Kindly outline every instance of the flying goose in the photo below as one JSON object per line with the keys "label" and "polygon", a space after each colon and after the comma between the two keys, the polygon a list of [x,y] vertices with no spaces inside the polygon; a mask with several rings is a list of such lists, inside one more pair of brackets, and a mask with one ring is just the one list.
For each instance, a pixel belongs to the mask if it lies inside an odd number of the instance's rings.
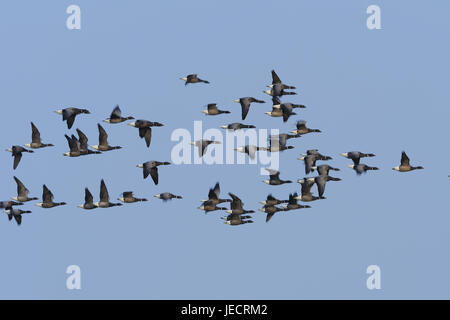
{"label": "flying goose", "polygon": [[400,166],[394,167],[393,170],[401,172],[406,172],[419,169],[425,169],[421,166],[411,166],[409,157],[406,155],[405,151],[402,151],[401,159],[401,163]]}
{"label": "flying goose", "polygon": [[268,90],[264,90],[263,92],[271,96],[275,96],[277,97],[285,95],[294,95],[298,94],[294,92],[289,92],[284,90],[282,84],[274,84],[267,87],[271,88]]}
{"label": "flying goose", "polygon": [[234,152],[235,151],[242,153],[246,153],[252,160],[255,159],[256,151],[261,151],[265,150],[265,148],[252,145],[246,145],[243,147],[234,148]]}
{"label": "flying goose", "polygon": [[10,209],[14,206],[19,206],[25,204],[21,202],[9,201],[0,201],[0,208],[9,209]]}
{"label": "flying goose", "polygon": [[304,108],[306,108],[306,106],[301,104],[295,104],[290,102],[286,102],[282,103],[280,99],[278,97],[274,97],[272,98],[273,104],[273,108],[277,109],[281,109],[282,105],[284,105],[289,109]]}
{"label": "flying goose", "polygon": [[216,203],[215,202],[211,200],[206,200],[208,201],[203,202],[201,206],[198,209],[205,211],[205,214],[209,212],[215,211],[218,210],[227,210],[227,208],[223,207],[218,207]]}
{"label": "flying goose", "polygon": [[122,197],[118,198],[118,200],[123,202],[126,203],[144,202],[148,201],[148,199],[144,198],[135,198],[132,191],[122,192]]}
{"label": "flying goose", "polygon": [[277,97],[272,97],[272,111],[270,112],[266,112],[264,113],[272,117],[281,117],[283,114],[283,112],[280,107],[281,103],[280,99]]}
{"label": "flying goose", "polygon": [[120,203],[111,203],[109,200],[109,195],[104,179],[101,180],[100,189],[100,201],[93,204],[96,206],[100,208],[108,208],[118,206],[122,206],[122,204]]}
{"label": "flying goose", "polygon": [[151,175],[153,182],[154,180],[155,185],[158,185],[159,178],[158,173],[158,169],[157,167],[161,165],[169,165],[172,163],[168,162],[162,162],[151,160],[153,161],[149,161],[142,164],[138,164],[137,167],[143,169],[143,176],[145,180],[149,175]]}
{"label": "flying goose", "polygon": [[274,206],[275,205],[265,205],[263,208],[259,209],[262,213],[263,212],[267,213],[266,219],[266,223],[270,221],[270,220],[276,212],[283,211],[287,211],[287,209]]}
{"label": "flying goose", "polygon": [[94,151],[89,149],[88,144],[88,140],[87,136],[81,131],[82,130],[76,129],[78,135],[78,139],[73,135],[72,134],[72,139],[78,141],[78,146],[80,151],[80,155],[85,156],[83,155],[96,154],[101,154],[101,152],[99,151]]}
{"label": "flying goose", "polygon": [[273,88],[274,85],[281,85],[281,88],[284,89],[296,89],[296,87],[287,85],[282,83],[281,79],[279,77],[274,70],[271,71],[272,77],[272,84],[267,87],[272,88]]}
{"label": "flying goose", "polygon": [[256,99],[257,98],[251,97],[244,97],[242,98],[241,98],[233,100],[233,102],[240,103],[242,111],[242,120],[245,120],[250,108],[250,104],[254,102],[257,103],[265,103],[265,101]]}
{"label": "flying goose", "polygon": [[244,210],[243,208],[244,204],[240,198],[235,195],[231,193],[228,193],[232,200],[230,207],[230,210],[227,210],[226,212],[232,215],[234,214],[239,215],[251,213],[255,213],[254,212],[253,210]]}
{"label": "flying goose", "polygon": [[281,133],[281,134],[274,135],[270,135],[269,137],[269,141],[273,141],[278,140],[278,143],[282,145],[286,145],[288,139],[297,138],[301,137],[302,136],[297,134],[293,135],[285,133]]}
{"label": "flying goose", "polygon": [[216,103],[211,103],[207,105],[207,110],[203,110],[202,113],[204,113],[206,115],[213,115],[226,114],[230,114],[230,111],[223,110],[219,110]]}
{"label": "flying goose", "polygon": [[326,176],[328,175],[330,170],[339,171],[341,170],[339,168],[335,168],[330,166],[326,164],[321,164],[323,165],[315,166],[311,167],[311,171],[317,170],[319,175],[323,175]]}
{"label": "flying goose", "polygon": [[29,191],[21,181],[15,176],[14,175],[14,179],[17,185],[17,197],[12,198],[12,200],[22,202],[26,202],[36,200],[38,200],[39,199],[35,197],[31,198],[27,195],[29,195]]}
{"label": "flying goose", "polygon": [[114,124],[121,123],[128,120],[134,120],[134,117],[130,116],[126,117],[122,117],[122,113],[120,107],[117,105],[113,110],[109,118],[108,118],[102,121],[110,124]]}
{"label": "flying goose", "polygon": [[333,177],[326,175],[321,175],[311,178],[308,179],[309,181],[314,183],[317,185],[319,197],[321,199],[325,199],[325,197],[323,195],[325,191],[325,187],[327,182],[330,181],[342,181],[340,180],[342,179]]}
{"label": "flying goose", "polygon": [[209,81],[203,80],[199,78],[197,74],[189,74],[188,76],[180,78],[181,80],[185,81],[185,86],[190,83],[204,83],[209,84]]}
{"label": "flying goose", "polygon": [[299,158],[297,159],[299,160],[303,160],[305,165],[305,174],[309,174],[312,170],[313,167],[315,167],[317,159],[318,158],[314,155],[307,155]]}
{"label": "flying goose", "polygon": [[201,202],[210,202],[216,205],[225,202],[230,202],[233,200],[229,199],[220,199],[220,187],[219,182],[217,182],[214,187],[209,189],[208,198],[208,200],[201,200]]}
{"label": "flying goose", "polygon": [[286,140],[288,139],[272,138],[270,139],[269,140],[269,147],[261,147],[262,150],[269,152],[280,152],[285,150],[292,149],[295,147],[293,146],[287,146],[286,144]]}
{"label": "flying goose", "polygon": [[309,149],[311,150],[307,150],[306,154],[301,154],[304,156],[311,155],[315,156],[316,160],[321,160],[323,161],[332,160],[333,158],[329,156],[325,156],[319,153],[318,149]]}
{"label": "flying goose", "polygon": [[282,110],[283,122],[287,122],[290,116],[295,115],[297,114],[291,110],[293,110],[292,106],[290,106],[287,104],[281,104],[281,105],[280,109]]}
{"label": "flying goose", "polygon": [[90,114],[90,112],[86,109],[82,109],[70,107],[71,108],[67,108],[60,110],[54,111],[58,114],[62,115],[63,119],[63,121],[67,121],[67,125],[68,129],[71,129],[74,123],[76,116],[80,114]]}
{"label": "flying goose", "polygon": [[313,196],[311,192],[311,188],[314,184],[314,181],[310,181],[309,179],[305,178],[297,181],[301,186],[301,195],[299,196],[294,197],[295,200],[299,200],[305,202],[309,202],[321,199],[317,196]]}
{"label": "flying goose", "polygon": [[93,197],[91,193],[88,188],[85,188],[85,200],[84,204],[79,205],[78,207],[86,210],[90,210],[98,208],[98,207],[93,201]]}
{"label": "flying goose", "polygon": [[262,204],[266,206],[272,206],[277,205],[282,203],[286,203],[289,201],[285,200],[279,200],[275,198],[272,194],[269,194],[267,197],[266,201],[259,202]]}
{"label": "flying goose", "polygon": [[289,195],[288,205],[287,206],[283,206],[287,211],[292,210],[300,209],[305,208],[312,208],[308,205],[301,205],[297,203],[298,199],[297,201],[298,194],[296,192],[294,193]]}
{"label": "flying goose", "polygon": [[96,145],[92,146],[93,149],[101,151],[108,151],[120,149],[123,147],[117,146],[110,146],[108,142],[108,135],[104,128],[99,124],[98,123],[99,139],[99,145]]}
{"label": "flying goose", "polygon": [[221,128],[234,131],[242,129],[255,128],[257,128],[253,125],[247,125],[240,123],[232,123],[230,124],[221,126]]}
{"label": "flying goose", "polygon": [[30,153],[34,153],[34,151],[23,148],[25,147],[17,146],[12,146],[12,148],[11,149],[7,149],[6,151],[12,153],[13,158],[14,156],[13,167],[14,171],[18,166],[20,162],[22,157],[22,153],[25,152]]}
{"label": "flying goose", "polygon": [[348,167],[356,171],[357,174],[360,175],[363,173],[364,173],[369,170],[378,170],[380,169],[376,167],[372,167],[365,164],[360,164],[354,165],[348,165]]}
{"label": "flying goose", "polygon": [[199,140],[192,142],[190,142],[190,144],[197,147],[198,149],[198,153],[199,157],[203,157],[203,156],[206,152],[207,147],[211,144],[222,144],[218,141],[206,140],[201,139],[203,140]]}
{"label": "flying goose", "polygon": [[253,223],[253,221],[252,220],[248,220],[252,217],[250,216],[242,216],[239,214],[230,214],[227,216],[221,218],[226,221],[223,223],[233,226],[240,225],[249,223]]}
{"label": "flying goose", "polygon": [[147,147],[149,147],[151,142],[152,135],[152,131],[151,127],[158,127],[163,126],[163,124],[156,122],[151,122],[147,120],[137,120],[137,121],[127,124],[131,126],[139,129],[139,135],[140,139],[145,138],[146,143]]}
{"label": "flying goose", "polygon": [[36,206],[47,209],[59,206],[66,205],[66,203],[64,202],[57,203],[53,202],[54,196],[50,190],[48,189],[46,185],[43,185],[43,192],[42,196],[43,202],[41,203],[37,203]]}
{"label": "flying goose", "polygon": [[10,209],[5,210],[5,212],[8,216],[8,219],[11,221],[14,216],[15,222],[16,220],[17,225],[21,225],[22,221],[22,214],[32,213],[31,211],[27,210],[23,210],[10,208]]}
{"label": "flying goose", "polygon": [[317,129],[311,129],[306,126],[306,121],[304,120],[298,120],[296,124],[297,129],[292,131],[291,132],[291,133],[303,135],[303,134],[307,134],[313,132],[321,132],[321,130]]}
{"label": "flying goose", "polygon": [[354,164],[354,165],[358,165],[360,163],[360,159],[364,157],[373,157],[376,155],[372,153],[364,153],[357,151],[349,151],[351,152],[341,153],[340,155],[346,158],[348,158],[352,160]]}
{"label": "flying goose", "polygon": [[176,199],[182,199],[182,196],[175,195],[171,193],[167,192],[163,192],[165,193],[158,194],[153,197],[155,197],[160,199],[164,201],[165,202],[169,200]]}
{"label": "flying goose", "polygon": [[32,141],[30,144],[26,144],[23,146],[34,149],[49,147],[53,147],[55,145],[51,144],[46,144],[42,143],[39,130],[37,128],[34,124],[35,123],[31,122],[32,134]]}
{"label": "flying goose", "polygon": [[281,185],[287,183],[292,183],[292,181],[288,180],[281,180],[279,177],[280,173],[279,171],[267,168],[265,168],[269,173],[270,180],[263,180],[264,183],[271,185]]}
{"label": "flying goose", "polygon": [[64,156],[73,157],[79,157],[81,154],[80,149],[80,145],[78,141],[75,136],[70,137],[66,135],[65,136],[65,137],[69,145],[69,147],[70,151],[63,154]]}

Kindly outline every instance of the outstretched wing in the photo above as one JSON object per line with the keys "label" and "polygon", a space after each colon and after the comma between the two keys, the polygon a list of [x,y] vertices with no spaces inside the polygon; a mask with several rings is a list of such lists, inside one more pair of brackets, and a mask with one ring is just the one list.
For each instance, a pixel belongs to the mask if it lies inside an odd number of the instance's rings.
{"label": "outstretched wing", "polygon": [[31,122],[32,132],[32,143],[41,143],[41,139],[39,130],[37,128],[34,124],[35,123]]}
{"label": "outstretched wing", "polygon": [[272,84],[275,84],[282,83],[280,79],[274,70],[271,71],[272,75]]}
{"label": "outstretched wing", "polygon": [[103,179],[101,180],[100,193],[100,201],[103,202],[109,202],[109,194],[105,183]]}
{"label": "outstretched wing", "polygon": [[25,186],[18,178],[14,176],[14,179],[17,185],[17,193],[19,197],[27,197],[29,193],[29,191]]}
{"label": "outstretched wing", "polygon": [[402,151],[401,161],[401,165],[404,166],[408,166],[410,164],[410,160],[408,156],[407,156],[405,151]]}
{"label": "outstretched wing", "polygon": [[104,128],[99,124],[98,123],[99,137],[99,145],[106,146],[108,145],[108,135]]}
{"label": "outstretched wing", "polygon": [[113,110],[110,116],[110,119],[120,119],[121,117],[121,113],[122,115],[120,107],[117,105]]}

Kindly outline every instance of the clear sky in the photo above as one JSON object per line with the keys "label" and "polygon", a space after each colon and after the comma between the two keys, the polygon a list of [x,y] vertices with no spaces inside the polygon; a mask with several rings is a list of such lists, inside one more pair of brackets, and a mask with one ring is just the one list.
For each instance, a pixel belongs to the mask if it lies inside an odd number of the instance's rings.
{"label": "clear sky", "polygon": [[[47,211],[27,202],[33,213],[24,217],[20,228],[3,214],[0,221],[0,298],[25,298],[252,299],[357,298],[364,299],[419,298],[450,298],[449,217],[448,200],[450,179],[448,129],[450,92],[448,85],[450,47],[448,42],[450,2],[446,1],[245,1],[13,1],[0,3],[1,67],[0,79],[2,115],[0,131],[2,149],[31,142],[30,120],[40,129],[43,141],[57,146],[25,154],[18,169],[13,172],[11,155],[3,151],[0,160],[1,175],[0,194],[3,201],[15,195],[14,174],[31,190],[31,195],[41,197],[44,182],[53,192],[57,201],[65,201],[69,205]],[[286,132],[295,128],[295,121],[305,118],[310,126],[323,132],[288,141],[296,148],[280,154],[281,178],[296,180],[304,177],[304,165],[295,158],[308,149],[316,148],[335,159],[329,163],[342,169],[332,174],[343,180],[327,184],[326,200],[314,202],[311,209],[276,214],[267,225],[259,204],[270,192],[280,199],[301,188],[297,183],[280,186],[264,185],[259,165],[187,165],[160,167],[160,185],[144,179],[136,164],[149,160],[170,161],[172,131],[180,127],[193,131],[194,120],[203,120],[203,128],[216,128],[232,122],[242,122]],[[61,155],[69,149],[63,135],[81,129],[97,145],[97,123],[109,116],[116,103],[126,115],[165,123],[165,127],[154,128],[152,144],[148,150],[135,129],[124,124],[104,125],[112,145],[122,145],[123,149],[92,157],[68,158]],[[231,191],[242,198],[247,209],[255,209],[254,224],[234,227],[223,224],[218,211],[205,215],[197,207],[218,180],[224,197]],[[270,70],[274,68],[283,81],[296,87],[299,94],[282,100],[307,105],[286,123],[263,114],[271,108],[270,98],[262,92],[271,81]],[[105,178],[112,199],[130,189],[150,202],[88,212],[75,207],[84,201],[84,188],[88,186],[97,200],[101,178]],[[353,149],[377,154],[363,162],[381,168],[360,177],[345,165],[352,162],[338,155]],[[70,132],[54,111],[66,105],[87,107],[93,114],[79,116]],[[82,290],[66,289],[66,269],[70,264],[81,267]],[[66,29],[66,8],[73,3],[81,7],[81,30]],[[366,289],[366,267],[377,264],[381,269],[381,290]],[[240,120],[240,106],[231,100],[250,95],[267,102],[253,105],[245,121]],[[366,8],[373,3],[381,6],[381,30],[368,30]],[[425,166],[425,170],[397,173],[390,168],[399,165],[401,151],[406,150],[413,164]],[[206,118],[200,111],[212,101],[232,114]],[[185,86],[179,78],[194,72],[212,83]],[[185,198],[164,203],[152,196],[168,190]]]}

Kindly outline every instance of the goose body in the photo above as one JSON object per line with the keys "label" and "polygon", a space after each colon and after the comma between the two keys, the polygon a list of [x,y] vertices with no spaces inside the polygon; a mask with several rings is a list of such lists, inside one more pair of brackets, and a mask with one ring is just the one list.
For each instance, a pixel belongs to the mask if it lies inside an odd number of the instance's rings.
{"label": "goose body", "polygon": [[314,182],[310,180],[305,178],[297,181],[301,184],[301,195],[299,196],[294,197],[295,200],[299,200],[305,202],[309,202],[317,200],[321,199],[320,198],[311,194],[311,188],[314,184]]}
{"label": "goose body", "polygon": [[220,110],[217,108],[217,104],[213,103],[207,105],[207,109],[202,111],[205,115],[213,115],[226,114],[230,114],[230,112],[225,110]]}
{"label": "goose body", "polygon": [[36,149],[48,147],[52,147],[55,145],[51,144],[46,144],[42,143],[40,133],[38,129],[33,122],[31,122],[32,134],[32,142],[28,144],[25,144],[24,146],[29,148]]}
{"label": "goose body", "polygon": [[124,202],[124,203],[128,203],[145,202],[149,200],[145,198],[140,198],[134,197],[133,192],[129,191],[122,193],[122,197],[118,198],[118,200]]}
{"label": "goose body", "polygon": [[67,125],[68,129],[71,129],[74,123],[76,116],[80,114],[90,114],[89,110],[71,107],[70,108],[66,108],[61,110],[54,111],[58,114],[62,115],[62,117],[63,121],[67,121]]}
{"label": "goose body", "polygon": [[47,209],[52,208],[59,206],[66,205],[66,203],[65,202],[61,202],[57,203],[52,200],[54,200],[54,196],[50,190],[48,189],[46,185],[43,185],[43,192],[42,196],[43,202],[39,203],[36,204],[36,206]]}
{"label": "goose body", "polygon": [[245,119],[249,111],[251,103],[265,103],[265,101],[256,99],[257,98],[251,97],[245,97],[241,98],[233,100],[233,102],[240,103],[241,107],[241,112],[242,110],[241,117],[242,115],[242,120],[246,120]]}
{"label": "goose body", "polygon": [[88,139],[87,137],[81,130],[77,129],[76,129],[78,136],[78,140],[73,134],[72,136],[72,140],[76,141],[78,146],[79,152],[80,150],[80,155],[83,156],[93,154],[99,154],[103,153],[99,151],[94,151],[89,149],[88,143]]}
{"label": "goose body", "polygon": [[155,197],[164,201],[165,202],[169,200],[176,199],[182,199],[182,196],[176,195],[173,194],[168,192],[163,192],[165,193],[157,194],[153,197]]}
{"label": "goose body", "polygon": [[364,153],[357,151],[349,151],[351,152],[341,153],[340,155],[346,158],[348,158],[352,160],[354,164],[354,165],[358,165],[360,163],[360,159],[366,157],[373,157],[376,155],[372,153]]}
{"label": "goose body", "polygon": [[264,180],[263,182],[270,185],[281,185],[287,183],[292,183],[292,181],[288,180],[281,180],[279,177],[280,173],[279,171],[267,168],[266,169],[269,173],[269,180]]}
{"label": "goose body", "polygon": [[304,120],[299,120],[301,121],[297,121],[296,125],[297,129],[293,131],[290,132],[292,133],[302,135],[307,134],[313,132],[321,132],[321,130],[317,129],[312,129],[307,127],[306,125],[306,121]]}
{"label": "goose body", "polygon": [[100,197],[99,195],[100,201],[95,203],[94,204],[94,205],[100,208],[108,208],[118,206],[122,206],[122,204],[120,203],[111,203],[110,200],[108,190],[104,181],[104,179],[101,180],[100,189]]}
{"label": "goose body", "polygon": [[137,167],[143,169],[143,176],[145,180],[150,174],[155,185],[158,185],[159,180],[158,169],[157,167],[163,165],[169,165],[172,163],[168,162],[161,162],[153,160],[149,161],[142,164],[138,164]]}
{"label": "goose body", "polygon": [[259,202],[262,204],[266,206],[272,206],[277,205],[282,203],[286,203],[289,201],[285,200],[279,200],[275,198],[275,197],[271,195],[273,194],[269,194],[266,199],[266,201]]}
{"label": "goose body", "polygon": [[252,160],[255,159],[256,152],[264,150],[264,149],[265,148],[252,145],[244,145],[246,146],[235,148],[234,150],[238,152],[247,154]]}
{"label": "goose body", "polygon": [[206,152],[207,147],[211,144],[220,144],[220,142],[219,141],[203,140],[204,139],[196,141],[189,143],[192,145],[197,147],[198,149],[198,155],[199,157],[203,157]]}
{"label": "goose body", "polygon": [[290,210],[294,210],[306,208],[312,208],[308,205],[302,205],[298,204],[298,199],[297,201],[298,195],[297,193],[294,193],[289,195],[288,205],[283,207],[288,211]]}
{"label": "goose body", "polygon": [[205,80],[199,78],[197,74],[190,74],[185,77],[179,78],[184,81],[185,81],[185,86],[186,86],[190,83],[204,83],[209,84],[209,81]]}
{"label": "goose body", "polygon": [[267,213],[266,219],[266,223],[269,222],[276,212],[283,211],[287,211],[287,209],[278,207],[273,205],[265,205],[263,208],[259,209],[262,213],[263,212]]}
{"label": "goose body", "polygon": [[365,164],[360,164],[362,163],[355,165],[348,165],[348,167],[354,170],[359,175],[366,172],[366,171],[373,170],[378,170],[380,169],[376,167],[372,167]]}
{"label": "goose body", "polygon": [[98,208],[98,207],[95,203],[94,205],[93,197],[91,193],[88,188],[85,188],[85,200],[84,204],[79,205],[78,207],[86,210],[90,210]]}
{"label": "goose body", "polygon": [[108,135],[104,128],[99,124],[98,123],[99,139],[99,145],[95,145],[91,147],[96,150],[106,152],[104,151],[108,151],[120,149],[123,147],[117,146],[110,146],[108,142]]}
{"label": "goose body", "polygon": [[257,128],[253,125],[247,125],[240,123],[232,123],[230,124],[221,126],[221,128],[233,131],[244,129],[253,128]]}
{"label": "goose body", "polygon": [[12,153],[12,155],[14,158],[13,165],[13,169],[16,170],[22,158],[22,156],[24,152],[29,153],[34,153],[34,151],[26,149],[26,148],[19,146],[15,145],[17,146],[12,146],[12,148],[11,149],[7,149],[6,151]]}
{"label": "goose body", "polygon": [[214,187],[209,189],[208,198],[207,200],[202,200],[202,202],[209,202],[216,205],[222,203],[226,202],[230,202],[233,200],[227,199],[220,199],[220,186],[219,182],[217,182]]}
{"label": "goose body", "polygon": [[26,202],[36,200],[38,200],[38,198],[34,197],[30,198],[29,195],[29,191],[25,186],[18,178],[14,176],[14,179],[17,185],[17,196],[13,198],[12,199],[12,200],[22,202]]}
{"label": "goose body", "polygon": [[12,208],[5,210],[5,212],[8,216],[8,219],[11,220],[14,218],[17,224],[17,225],[21,225],[22,221],[22,214],[32,213],[31,211],[27,210],[13,209]]}
{"label": "goose body", "polygon": [[409,157],[407,156],[405,151],[402,151],[401,159],[401,163],[400,166],[394,167],[393,170],[401,172],[407,172],[420,169],[425,169],[421,166],[411,166]]}
{"label": "goose body", "polygon": [[128,125],[139,129],[139,136],[141,139],[144,138],[147,146],[148,147],[150,146],[152,135],[152,127],[159,127],[164,125],[158,122],[153,122],[146,120],[137,120],[137,121],[129,123]]}
{"label": "goose body", "polygon": [[134,117],[130,116],[126,117],[122,117],[122,113],[120,107],[117,105],[113,110],[109,118],[108,118],[104,120],[103,121],[110,124],[114,124],[121,123],[128,120],[134,120]]}

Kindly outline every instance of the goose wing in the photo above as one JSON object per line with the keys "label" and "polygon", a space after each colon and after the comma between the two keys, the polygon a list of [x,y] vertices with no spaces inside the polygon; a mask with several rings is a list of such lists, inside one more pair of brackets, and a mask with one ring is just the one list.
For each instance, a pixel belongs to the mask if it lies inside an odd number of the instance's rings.
{"label": "goose wing", "polygon": [[18,178],[14,176],[14,179],[17,185],[17,193],[19,197],[27,197],[29,193],[29,191],[25,186]]}
{"label": "goose wing", "polygon": [[117,105],[113,110],[110,116],[110,119],[121,119],[121,115],[122,115],[120,107]]}
{"label": "goose wing", "polygon": [[402,151],[401,160],[401,165],[404,166],[409,166],[410,164],[410,160],[408,156],[407,156],[405,151]]}
{"label": "goose wing", "polygon": [[34,124],[35,123],[31,122],[32,132],[32,143],[41,143],[41,139],[39,130],[37,128]]}
{"label": "goose wing", "polygon": [[42,198],[44,203],[52,203],[54,198],[54,196],[50,190],[48,189],[46,185],[44,185],[43,188],[43,193]]}
{"label": "goose wing", "polygon": [[99,124],[98,123],[99,139],[99,145],[104,146],[108,146],[108,135],[104,128]]}
{"label": "goose wing", "polygon": [[109,194],[105,183],[103,179],[101,180],[100,193],[100,201],[103,202],[109,202]]}

